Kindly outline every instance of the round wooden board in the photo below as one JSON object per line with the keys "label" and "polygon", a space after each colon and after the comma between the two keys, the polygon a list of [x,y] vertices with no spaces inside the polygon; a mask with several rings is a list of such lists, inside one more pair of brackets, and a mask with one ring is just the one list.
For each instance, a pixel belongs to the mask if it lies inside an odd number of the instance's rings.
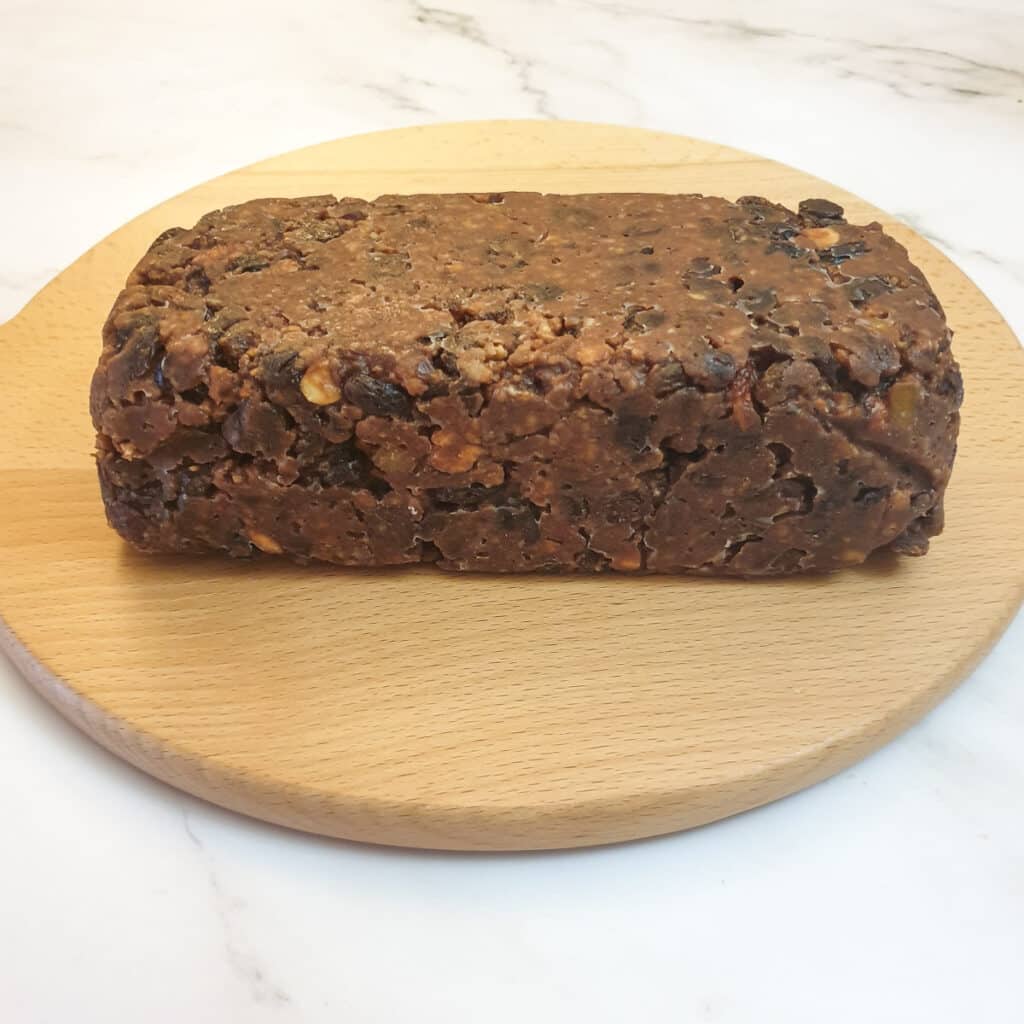
{"label": "round wooden board", "polygon": [[[99,244],[46,287],[0,334],[0,602],[9,653],[43,695],[96,740],[145,771],[218,804],[299,829],[382,843],[458,849],[558,848],[636,838],[698,825],[781,797],[846,767],[906,727],[947,693],[990,647],[1019,604],[1024,577],[1024,355],[1003,320],[965,276],[910,229],[854,197],[794,169],[707,142],[631,129],[571,123],[491,122],[413,128],[347,139],[281,156],[206,183],[138,218]],[[127,272],[157,233],[220,206],[259,196],[465,190],[644,191],[762,194],[792,206],[807,195],[835,197],[854,221],[880,220],[925,270],[948,311],[967,385],[960,454],[947,499],[947,530],[924,559],[883,560],[831,577],[744,583],[693,578],[500,578],[445,575],[428,569],[374,573],[209,559],[148,558],[129,551],[105,524],[92,462],[87,393],[103,319]]]}

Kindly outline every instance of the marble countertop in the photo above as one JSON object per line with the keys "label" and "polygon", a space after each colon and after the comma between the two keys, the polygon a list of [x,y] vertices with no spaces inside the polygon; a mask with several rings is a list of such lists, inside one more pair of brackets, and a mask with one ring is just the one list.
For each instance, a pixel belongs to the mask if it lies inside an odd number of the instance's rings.
{"label": "marble countertop", "polygon": [[[957,692],[911,732],[845,774],[777,804],[690,833],[612,848],[555,854],[475,856],[388,850],[304,836],[231,815],[148,779],[80,737],[0,661],[0,1018],[14,1022],[361,1022],[681,1021],[819,1023],[1012,1021],[1024,1019],[1019,967],[1024,941],[1024,623],[1020,614],[994,650]],[[274,3],[166,5],[3,0],[0,40],[0,191],[7,199],[0,256],[0,320],[13,316],[35,290],[97,239],[168,195],[243,163],[349,133],[430,121],[499,117],[569,118],[627,123],[704,137],[798,165],[900,215],[957,260],[1024,338],[1024,13],[1018,0],[813,3],[802,0],[471,0]]]}

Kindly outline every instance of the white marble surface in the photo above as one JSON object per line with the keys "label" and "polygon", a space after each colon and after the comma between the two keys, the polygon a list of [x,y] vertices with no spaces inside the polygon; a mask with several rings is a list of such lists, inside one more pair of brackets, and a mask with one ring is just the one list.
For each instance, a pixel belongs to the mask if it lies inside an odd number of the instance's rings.
{"label": "white marble surface", "polygon": [[[392,1022],[650,1021],[781,1022],[1018,1022],[1024,1013],[1024,619],[1020,618],[957,694],[904,737],[846,774],[779,804],[692,833],[615,848],[560,854],[481,857],[392,851],[306,837],[236,817],[159,785],[90,745],[36,697],[5,662],[0,671],[0,1019],[17,1024],[297,1021]],[[903,215],[963,265],[1024,337],[1024,11],[1019,0],[848,3],[658,0],[438,0],[442,8],[405,0],[157,4],[0,0],[0,193],[5,198],[0,266],[0,320],[12,315],[49,277],[105,233],[170,194],[242,163],[342,134],[434,120],[526,116],[618,121],[702,136],[791,162]]]}

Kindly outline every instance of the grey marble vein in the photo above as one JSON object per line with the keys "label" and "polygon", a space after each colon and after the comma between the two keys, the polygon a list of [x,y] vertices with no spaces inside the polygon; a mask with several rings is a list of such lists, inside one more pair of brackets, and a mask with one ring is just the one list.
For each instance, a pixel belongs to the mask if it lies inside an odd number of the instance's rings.
{"label": "grey marble vein", "polygon": [[1001,271],[1024,285],[1024,268],[1002,259],[984,250],[955,243],[925,227],[917,216],[904,212],[892,211],[895,216],[910,226],[922,237],[951,255],[960,259],[977,259]]}
{"label": "grey marble vein", "polygon": [[291,997],[269,977],[266,970],[252,953],[243,948],[236,911],[245,905],[242,901],[230,897],[223,884],[215,863],[206,846],[194,829],[188,807],[182,804],[182,816],[185,833],[196,849],[204,867],[213,897],[214,906],[221,925],[226,962],[239,981],[244,985],[254,1003],[275,1006],[284,1006],[291,1003]]}
{"label": "grey marble vein", "polygon": [[550,94],[536,83],[536,72],[537,62],[495,42],[484,33],[477,18],[472,15],[423,4],[417,0],[413,0],[412,7],[415,20],[420,24],[457,37],[500,55],[517,78],[521,91],[531,100],[534,114],[549,119],[557,119],[558,115],[552,110]]}
{"label": "grey marble vein", "polygon": [[396,84],[386,84],[371,82],[361,82],[355,83],[359,89],[376,95],[385,100],[395,109],[423,115],[432,115],[434,112],[415,98],[411,90],[403,87],[409,83],[407,79],[403,82],[404,76],[399,76]]}
{"label": "grey marble vein", "polygon": [[[534,115],[557,121],[562,116],[553,107],[553,90],[539,84],[542,74],[554,79],[569,79],[612,95],[629,109],[628,119],[642,124],[645,116],[644,102],[634,93],[624,88],[607,76],[594,74],[588,65],[577,62],[555,62],[538,56],[529,58],[509,46],[499,43],[492,34],[484,30],[479,17],[425,4],[414,0],[413,15],[417,23],[441,31],[501,57],[507,68],[515,75],[520,91],[530,102]],[[588,36],[577,39],[578,46],[598,50],[621,67],[624,54],[605,40]]]}
{"label": "grey marble vein", "polygon": [[[903,97],[912,98],[908,85],[960,100],[1016,98],[1017,94],[1024,94],[1024,69],[993,62],[981,61],[948,50],[911,44],[878,42],[837,35],[833,36],[799,30],[759,26],[740,19],[700,17],[603,0],[583,0],[579,7],[617,16],[658,21],[702,31],[706,34],[739,42],[810,42],[830,48],[813,56],[818,62],[833,61],[835,73],[844,78],[863,78],[877,82]],[[845,63],[852,58],[855,62],[859,58],[873,58],[876,66],[869,68]]]}

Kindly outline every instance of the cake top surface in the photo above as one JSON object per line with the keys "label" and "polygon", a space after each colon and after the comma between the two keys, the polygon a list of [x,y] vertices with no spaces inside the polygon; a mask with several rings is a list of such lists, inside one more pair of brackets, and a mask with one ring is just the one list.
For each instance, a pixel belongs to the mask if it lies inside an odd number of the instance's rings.
{"label": "cake top surface", "polygon": [[621,374],[671,363],[696,388],[725,389],[747,365],[760,370],[782,359],[828,367],[859,389],[876,389],[905,371],[931,374],[949,343],[942,307],[902,247],[877,225],[846,224],[841,207],[825,200],[806,200],[797,213],[755,196],[732,201],[696,195],[629,194],[561,195],[507,194],[382,196],[373,202],[327,196],[252,201],[208,214],[192,229],[172,229],[159,238],[135,268],[108,321],[107,342],[115,351],[117,331],[150,315],[166,352],[162,366],[171,386],[184,390],[211,363],[258,374],[262,365],[290,359],[296,372],[320,366],[327,391],[317,394],[315,372],[309,382],[311,400],[329,398],[351,368],[394,381],[412,396],[426,392],[441,374],[480,386],[568,369]]}

